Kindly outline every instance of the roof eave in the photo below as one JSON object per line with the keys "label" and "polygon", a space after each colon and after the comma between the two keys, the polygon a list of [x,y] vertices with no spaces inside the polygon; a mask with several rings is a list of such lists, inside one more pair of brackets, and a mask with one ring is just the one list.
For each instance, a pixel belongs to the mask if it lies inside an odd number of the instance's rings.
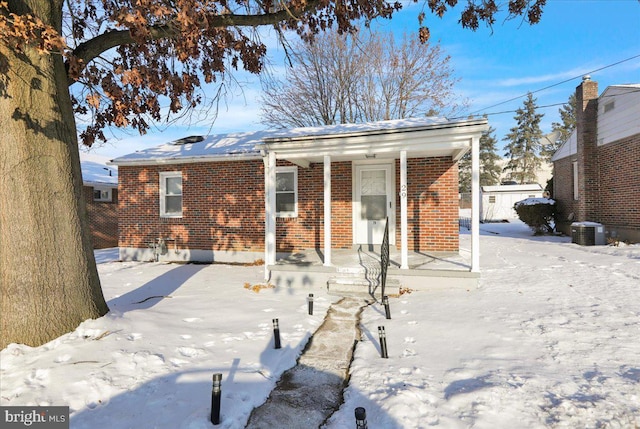
{"label": "roof eave", "polygon": [[203,162],[214,162],[233,161],[254,160],[263,159],[259,152],[250,152],[252,153],[232,154],[222,154],[200,155],[185,157],[176,156],[164,158],[143,158],[127,160],[128,159],[115,159],[108,162],[107,165],[128,166],[163,165],[196,163]]}

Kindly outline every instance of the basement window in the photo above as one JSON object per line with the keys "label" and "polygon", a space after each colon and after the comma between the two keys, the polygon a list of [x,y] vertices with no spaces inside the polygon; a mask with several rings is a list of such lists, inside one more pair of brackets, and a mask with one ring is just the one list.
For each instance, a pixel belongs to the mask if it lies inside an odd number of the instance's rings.
{"label": "basement window", "polygon": [[97,202],[111,202],[112,200],[112,190],[109,188],[95,188],[94,186],[93,191],[93,200]]}
{"label": "basement window", "polygon": [[160,217],[173,218],[182,218],[182,173],[178,171],[176,172],[160,172]]}

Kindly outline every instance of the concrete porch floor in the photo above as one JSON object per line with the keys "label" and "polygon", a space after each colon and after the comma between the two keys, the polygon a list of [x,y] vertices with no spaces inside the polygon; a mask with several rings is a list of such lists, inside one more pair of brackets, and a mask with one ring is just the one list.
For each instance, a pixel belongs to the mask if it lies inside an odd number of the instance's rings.
{"label": "concrete porch floor", "polygon": [[[337,276],[361,275],[368,279],[375,279],[380,273],[380,246],[361,245],[352,249],[332,249],[331,266],[323,266],[324,256],[321,249],[311,249],[291,254],[278,254],[275,265],[270,266],[271,277],[269,281],[279,287],[325,287],[330,279]],[[477,287],[480,274],[470,272],[471,260],[470,246],[465,246],[461,235],[461,248],[459,252],[409,252],[408,259],[409,269],[400,269],[401,257],[400,253],[393,245],[390,249],[390,262],[387,278],[399,281],[402,288],[422,290],[438,287]]]}
{"label": "concrete porch floor", "polygon": [[[445,270],[470,271],[470,255],[468,251],[463,250],[459,252],[418,252],[412,251],[408,253],[408,260],[409,270]],[[361,245],[353,249],[332,249],[331,266],[339,271],[346,268],[369,267],[380,264],[380,246]],[[321,249],[308,249],[303,251],[285,255],[280,255],[276,260],[276,266],[296,266],[310,268],[322,267],[324,262],[324,255]],[[390,261],[389,270],[400,269],[401,263],[401,254],[393,245],[390,249]]]}

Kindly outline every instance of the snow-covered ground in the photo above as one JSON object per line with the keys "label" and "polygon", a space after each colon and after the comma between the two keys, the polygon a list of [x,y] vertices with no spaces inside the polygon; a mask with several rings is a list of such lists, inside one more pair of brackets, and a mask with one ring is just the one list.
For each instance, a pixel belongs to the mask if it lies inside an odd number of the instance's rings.
{"label": "snow-covered ground", "polygon": [[[639,428],[640,420],[640,246],[577,246],[566,237],[532,237],[526,225],[515,223],[482,225],[480,287],[472,290],[434,287],[391,299],[392,320],[386,320],[383,309],[376,304],[363,311],[362,338],[356,350],[344,405],[327,423],[326,429],[355,428],[354,407],[366,407],[369,428],[604,428]],[[221,428],[243,428],[252,409],[263,402],[282,372],[293,364],[310,335],[319,325],[332,300],[323,290],[262,289],[256,292],[244,287],[261,284],[262,267],[114,262],[108,250],[97,253],[104,292],[112,311],[101,319],[84,322],[77,330],[38,348],[12,344],[0,352],[1,405],[70,405],[72,428],[140,428],[195,429],[215,427],[209,422],[212,373],[223,373]],[[376,327],[386,326],[389,359],[381,359]],[[279,318],[283,349],[273,350],[272,321]],[[307,315],[307,293],[315,293],[314,316]],[[463,247],[470,237],[462,237]]]}

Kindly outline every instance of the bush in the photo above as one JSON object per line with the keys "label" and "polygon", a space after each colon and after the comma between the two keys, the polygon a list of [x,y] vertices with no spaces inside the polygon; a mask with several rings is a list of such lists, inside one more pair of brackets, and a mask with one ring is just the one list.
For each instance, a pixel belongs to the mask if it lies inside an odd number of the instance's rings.
{"label": "bush", "polygon": [[547,233],[553,233],[556,213],[556,204],[553,199],[543,198],[527,198],[527,199],[519,201],[514,204],[514,208],[520,219],[534,231],[534,235],[539,235]]}

